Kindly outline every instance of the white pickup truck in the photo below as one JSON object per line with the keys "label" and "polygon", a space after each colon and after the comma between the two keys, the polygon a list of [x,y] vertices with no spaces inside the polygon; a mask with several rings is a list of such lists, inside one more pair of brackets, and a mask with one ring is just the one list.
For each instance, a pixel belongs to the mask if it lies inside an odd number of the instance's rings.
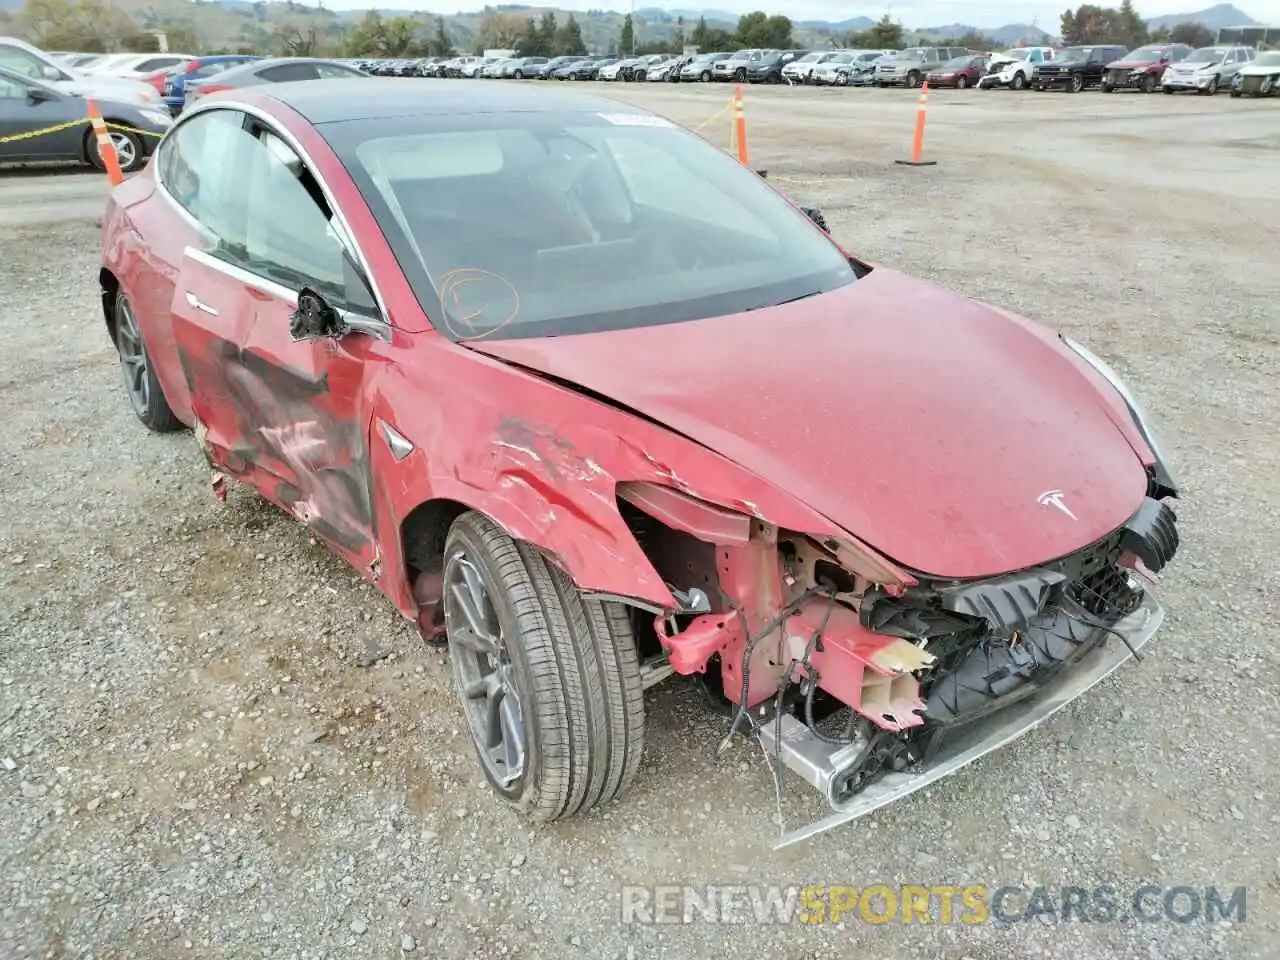
{"label": "white pickup truck", "polygon": [[1031,88],[1037,66],[1054,58],[1054,48],[1043,46],[1018,48],[992,55],[987,74],[981,78],[978,85],[980,89],[989,89],[999,87],[1006,87],[1016,90],[1023,90]]}

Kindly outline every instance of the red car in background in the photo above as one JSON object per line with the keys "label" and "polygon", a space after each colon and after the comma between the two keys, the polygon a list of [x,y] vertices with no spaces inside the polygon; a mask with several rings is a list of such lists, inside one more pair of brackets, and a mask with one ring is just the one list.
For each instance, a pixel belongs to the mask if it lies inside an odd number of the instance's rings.
{"label": "red car in background", "polygon": [[928,73],[926,79],[930,88],[945,87],[963,89],[970,87],[976,87],[980,79],[985,75],[990,58],[989,55],[974,55],[953,58]]}
{"label": "red car in background", "polygon": [[1114,372],[1088,349],[1032,322],[851,255],[762,178],[695,134],[638,107],[566,91],[447,81],[359,78],[264,84],[206,95],[177,121],[147,168],[112,191],[104,221],[100,281],[106,331],[118,350],[128,399],[141,423],[158,432],[190,427],[210,465],[215,494],[239,481],[295,517],[379,589],[431,641],[445,643],[483,777],[501,800],[536,822],[580,814],[623,793],[637,774],[645,740],[644,689],[674,673],[693,677],[734,711],[733,724],[821,791],[833,814],[781,840],[788,843],[861,815],[943,777],[1043,720],[1138,652],[1160,626],[1163,609],[1145,585],[1178,551],[1173,482],[1144,411]]}

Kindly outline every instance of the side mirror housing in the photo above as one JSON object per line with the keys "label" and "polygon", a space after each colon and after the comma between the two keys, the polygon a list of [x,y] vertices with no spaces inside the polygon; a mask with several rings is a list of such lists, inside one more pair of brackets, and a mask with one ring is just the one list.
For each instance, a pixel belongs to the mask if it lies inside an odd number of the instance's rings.
{"label": "side mirror housing", "polygon": [[27,101],[33,105],[58,99],[56,95],[52,92],[42,87],[30,87],[27,91]]}

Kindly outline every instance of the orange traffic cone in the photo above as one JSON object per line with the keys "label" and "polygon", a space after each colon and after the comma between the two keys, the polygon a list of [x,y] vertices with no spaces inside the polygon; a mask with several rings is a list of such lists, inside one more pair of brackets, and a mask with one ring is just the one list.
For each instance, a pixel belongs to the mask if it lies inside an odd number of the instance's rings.
{"label": "orange traffic cone", "polygon": [[735,86],[733,105],[735,129],[735,138],[737,146],[738,159],[742,165],[749,166],[745,118],[744,113],[741,86]]}
{"label": "orange traffic cone", "polygon": [[113,186],[122,183],[124,179],[118,160],[114,146],[110,138],[106,125],[96,104],[93,100],[87,100],[87,107],[88,114],[97,142],[99,153],[103,161],[109,180]]}
{"label": "orange traffic cone", "polygon": [[928,92],[927,80],[922,85],[917,104],[917,112],[911,159],[894,161],[899,165],[920,166],[936,165],[936,161],[928,161],[922,160],[923,145]]}

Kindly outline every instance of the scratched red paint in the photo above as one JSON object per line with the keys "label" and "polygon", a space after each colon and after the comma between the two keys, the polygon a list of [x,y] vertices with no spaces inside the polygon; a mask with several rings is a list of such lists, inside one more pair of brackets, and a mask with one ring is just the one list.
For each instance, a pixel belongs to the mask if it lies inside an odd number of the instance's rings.
{"label": "scratched red paint", "polygon": [[[335,154],[307,122],[268,95],[242,90],[235,95],[268,112],[306,148],[373,268],[394,332],[391,343],[360,336],[298,343],[289,339],[288,304],[181,255],[200,242],[194,228],[155,187],[153,165],[112,192],[104,230],[103,266],[132,299],[164,393],[180,420],[201,425],[206,450],[219,468],[300,516],[414,620],[431,610],[433,582],[411,583],[404,539],[405,519],[423,503],[445,499],[482,512],[562,565],[581,588],[628,597],[670,611],[676,601],[617,510],[618,483],[661,484],[794,532],[878,552],[904,568],[944,577],[977,577],[1013,570],[1082,548],[1123,523],[1143,499],[1150,452],[1112,391],[1052,335],[1033,324],[883,268],[836,292],[753,314],[589,335],[458,344],[432,329],[371,214]],[[727,541],[715,549],[721,586],[737,612],[706,615],[666,646],[680,673],[704,669],[711,653],[722,653],[726,693],[734,700],[744,634],[774,618],[785,600],[776,549],[753,542],[712,516],[704,528]],[[843,618],[835,627],[822,677],[846,699],[866,664],[868,632]],[[758,703],[777,686],[766,645],[755,653],[749,702]],[[647,415],[654,424],[516,367],[511,362],[593,389]],[[1046,489],[1064,490],[1080,519],[1068,525],[1034,501]],[[384,421],[413,442],[414,452],[399,461],[376,431]],[[190,308],[182,293],[194,289],[220,310],[216,319]],[[673,523],[696,516],[668,503]]]}

